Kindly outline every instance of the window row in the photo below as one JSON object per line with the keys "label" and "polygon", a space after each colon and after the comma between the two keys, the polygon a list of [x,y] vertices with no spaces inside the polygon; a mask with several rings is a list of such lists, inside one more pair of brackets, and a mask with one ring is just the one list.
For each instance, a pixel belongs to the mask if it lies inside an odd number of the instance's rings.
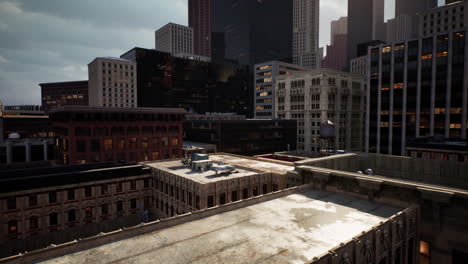
{"label": "window row", "polygon": [[[66,223],[72,223],[80,221],[79,216],[79,209],[71,209],[65,212],[66,218]],[[60,224],[59,218],[59,214],[55,212],[48,214],[44,219],[44,221],[47,221],[48,227],[54,227]],[[83,213],[82,215],[84,221],[91,221],[93,217],[96,217],[97,211],[93,211],[93,207],[87,207],[82,209]],[[29,230],[33,231],[39,229],[39,216],[32,216],[27,220],[29,223]],[[14,234],[19,232],[18,224],[18,220],[14,219],[8,221],[8,234]],[[100,216],[110,216],[110,208],[111,204],[106,203],[99,206]],[[124,210],[124,201],[120,200],[115,203],[115,211],[118,215],[123,214]],[[137,198],[133,198],[128,201],[128,207],[131,211],[134,210],[133,213],[138,209]],[[150,206],[150,197],[146,196],[143,200],[142,209],[147,210]]]}
{"label": "window row", "polygon": [[[97,195],[107,195],[111,193],[111,185],[115,185],[115,193],[122,193],[124,188],[123,189],[124,182],[117,182],[119,183],[106,184],[102,184],[99,186],[87,186],[83,188],[78,188],[65,190],[66,194],[66,201],[73,201],[77,200],[77,191],[82,193],[84,198],[89,198],[93,197]],[[59,202],[59,191],[49,191],[47,195],[49,204],[55,204]],[[11,197],[7,199],[7,210],[13,210],[17,209],[17,197]],[[29,208],[39,206],[38,199],[38,194],[28,196],[28,204]],[[137,180],[132,180],[128,182],[130,191],[137,189]],[[143,179],[143,188],[150,188],[150,179]]]}

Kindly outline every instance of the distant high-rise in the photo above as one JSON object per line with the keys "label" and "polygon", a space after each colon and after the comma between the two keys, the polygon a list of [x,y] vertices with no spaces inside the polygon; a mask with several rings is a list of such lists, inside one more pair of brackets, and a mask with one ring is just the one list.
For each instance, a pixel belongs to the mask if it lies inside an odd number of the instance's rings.
{"label": "distant high-rise", "polygon": [[347,69],[347,37],[348,39],[347,31],[347,27],[348,21],[347,17],[341,17],[337,20],[331,22],[331,34],[330,45],[326,47],[326,57],[323,59],[321,67],[324,68],[329,68],[341,71]]}
{"label": "distant high-rise", "polygon": [[123,107],[128,108],[137,107],[137,98],[136,63],[132,61],[124,59],[111,57],[98,57],[88,64],[89,86],[89,105],[95,107]]}
{"label": "distant high-rise", "polygon": [[319,0],[293,0],[293,63],[305,67],[314,69],[320,67],[321,58],[319,55],[318,39],[319,41]]}
{"label": "distant high-rise", "polygon": [[254,64],[272,60],[291,61],[292,43],[292,9],[293,5],[291,1],[277,0],[260,1],[244,0],[211,0],[211,29],[217,36],[219,41],[213,41],[212,43],[221,46],[213,46],[212,51],[216,51],[216,55],[224,55],[224,58],[212,57],[213,61],[218,61],[224,59],[236,61],[243,65],[248,65],[253,67]]}
{"label": "distant high-rise", "polygon": [[193,54],[193,29],[189,27],[172,23],[169,23],[159,29],[155,33],[155,49],[173,54],[177,54],[181,53],[186,54]]}
{"label": "distant high-rise", "polygon": [[412,16],[432,8],[437,7],[437,0],[396,0],[395,3],[395,17],[397,17],[401,15],[408,15]]}
{"label": "distant high-rise", "polygon": [[211,0],[188,0],[188,7],[189,27],[193,28],[193,32],[194,54],[207,57],[211,57]]}
{"label": "distant high-rise", "polygon": [[403,14],[387,21],[387,34],[386,41],[389,43],[394,43],[401,42],[407,39],[413,38],[414,36],[413,27],[414,29],[413,23],[414,17],[406,14]]}
{"label": "distant high-rise", "polygon": [[349,60],[357,57],[357,47],[359,44],[368,42],[374,40],[385,40],[386,30],[384,22],[384,0],[348,0],[348,58]]}
{"label": "distant high-rise", "polygon": [[331,22],[331,30],[330,41],[330,45],[333,45],[334,43],[335,36],[338,35],[347,34],[348,26],[348,18],[346,17],[341,17],[337,20],[335,20]]}

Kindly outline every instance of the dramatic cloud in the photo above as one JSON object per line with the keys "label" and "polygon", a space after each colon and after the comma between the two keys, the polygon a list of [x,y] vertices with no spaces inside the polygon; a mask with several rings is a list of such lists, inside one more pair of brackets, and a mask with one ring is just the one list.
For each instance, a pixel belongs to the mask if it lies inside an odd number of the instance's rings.
{"label": "dramatic cloud", "polygon": [[[0,99],[6,104],[40,104],[40,92],[39,83],[78,80],[87,79],[87,64],[98,56],[118,56],[134,47],[154,48],[154,30],[169,22],[187,25],[187,0],[23,0],[0,0]],[[326,45],[329,41],[330,21],[346,15],[347,0],[321,0],[320,37],[320,46]]]}

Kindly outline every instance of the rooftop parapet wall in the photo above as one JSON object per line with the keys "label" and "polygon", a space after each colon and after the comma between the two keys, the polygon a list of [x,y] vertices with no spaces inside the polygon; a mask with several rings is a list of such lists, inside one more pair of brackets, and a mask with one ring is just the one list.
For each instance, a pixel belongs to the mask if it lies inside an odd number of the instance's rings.
{"label": "rooftop parapet wall", "polygon": [[408,157],[376,154],[356,154],[351,154],[337,155],[315,159],[309,159],[302,161],[295,162],[295,166],[310,166],[335,170],[351,172],[364,171],[369,168],[373,170],[375,175],[421,182],[448,186],[456,188],[468,189],[468,163],[453,161],[436,160],[420,159]]}
{"label": "rooftop parapet wall", "polygon": [[305,185],[298,187],[294,187],[284,190],[270,193],[249,198],[245,200],[241,200],[223,205],[188,213],[183,215],[179,215],[169,218],[141,224],[133,227],[119,229],[108,233],[101,233],[95,236],[71,241],[63,244],[53,245],[43,249],[27,252],[12,256],[0,259],[0,264],[7,263],[14,264],[25,263],[31,263],[68,254],[124,239],[137,236],[167,228],[192,221],[234,210],[296,193],[300,193],[310,189],[311,185]]}

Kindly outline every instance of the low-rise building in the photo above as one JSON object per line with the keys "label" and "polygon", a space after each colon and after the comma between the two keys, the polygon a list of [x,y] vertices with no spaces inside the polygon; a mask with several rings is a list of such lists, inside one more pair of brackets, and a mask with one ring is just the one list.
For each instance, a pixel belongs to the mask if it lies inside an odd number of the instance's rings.
{"label": "low-rise building", "polygon": [[351,151],[362,151],[364,147],[364,138],[365,90],[365,80],[352,74],[328,69],[320,69],[303,73],[279,77],[276,83],[276,103],[275,116],[280,119],[291,119],[297,121],[297,151],[318,152],[320,148],[320,125],[328,120],[335,124],[335,148]]}
{"label": "low-rise building", "polygon": [[42,83],[38,85],[41,87],[41,93],[42,105],[43,111],[47,112],[51,109],[55,107],[67,105],[88,105],[89,103],[88,92],[89,94],[88,80],[81,81],[60,82],[50,83]]}
{"label": "low-rise building", "polygon": [[[292,171],[294,167],[251,159],[244,157],[239,157],[228,155],[215,154],[207,157],[204,161],[209,165],[200,169],[195,168],[196,161],[192,158],[190,166],[185,165],[179,160],[144,163],[151,168],[155,183],[155,205],[159,218],[165,218],[226,204],[277,191],[286,188],[286,175],[288,171]],[[222,170],[223,167],[231,166],[230,170]],[[215,169],[221,167],[221,172]]]}
{"label": "low-rise building", "polygon": [[151,211],[153,200],[151,172],[140,165],[115,166],[105,163],[38,169],[7,171],[0,172],[1,179],[0,196],[0,244],[9,246],[0,248],[0,256],[5,257],[24,250],[28,251],[89,236],[102,232],[111,231],[122,227],[135,225],[142,222],[154,219]]}
{"label": "low-rise building", "polygon": [[214,144],[216,145],[219,152],[230,153],[244,155],[256,155],[281,151],[294,150],[296,147],[296,142],[297,124],[295,120],[247,119],[241,120],[225,119],[223,115],[213,119],[213,115],[207,115],[205,120],[200,118],[187,120],[184,123],[184,140]]}
{"label": "low-rise building", "polygon": [[186,111],[182,109],[164,108],[116,108],[82,107],[62,107],[51,110],[49,114],[56,134],[55,151],[56,162],[60,164],[77,164],[106,161],[111,161],[123,163],[174,158],[180,157],[182,152],[182,126]]}

